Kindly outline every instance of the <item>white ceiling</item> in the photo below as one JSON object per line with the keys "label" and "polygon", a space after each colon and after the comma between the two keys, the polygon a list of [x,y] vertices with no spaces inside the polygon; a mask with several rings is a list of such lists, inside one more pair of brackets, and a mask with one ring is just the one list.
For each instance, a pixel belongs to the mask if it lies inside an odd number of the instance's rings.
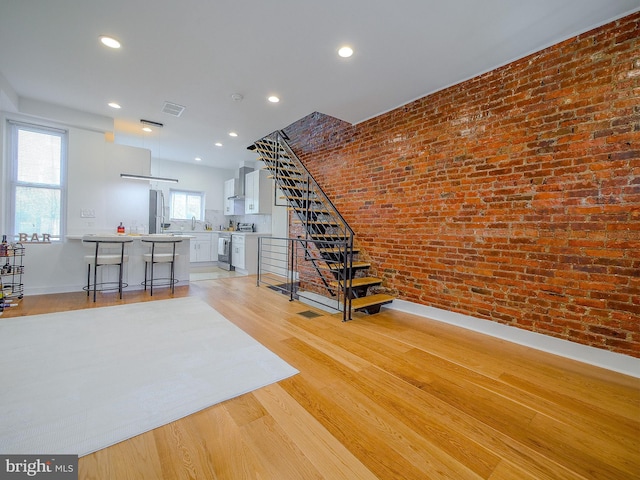
{"label": "white ceiling", "polygon": [[[151,148],[155,157],[192,163],[197,155],[205,165],[232,169],[255,156],[245,148],[258,139],[317,110],[355,124],[430,93],[459,82],[640,9],[640,0],[245,0],[0,0],[0,78],[22,105],[45,102],[113,119],[116,142]],[[98,35],[115,35],[123,44],[119,51],[109,50],[99,44]],[[187,107],[179,119],[161,112],[165,100]],[[140,118],[163,123],[165,128],[146,136],[141,130]],[[351,59],[338,58],[336,49],[346,43],[356,50]],[[265,98],[273,93],[281,97],[281,103],[271,105]],[[115,100],[123,106],[118,112],[106,105]],[[245,97],[239,103],[230,98],[235,92]],[[232,129],[240,135],[235,139],[227,135]],[[224,147],[213,146],[219,140]]]}

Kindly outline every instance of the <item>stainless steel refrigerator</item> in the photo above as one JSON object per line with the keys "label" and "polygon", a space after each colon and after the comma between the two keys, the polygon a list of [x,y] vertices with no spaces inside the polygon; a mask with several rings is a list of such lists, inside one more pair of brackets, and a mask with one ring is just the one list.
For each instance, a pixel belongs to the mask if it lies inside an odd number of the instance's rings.
{"label": "stainless steel refrigerator", "polygon": [[166,223],[164,218],[165,206],[164,193],[160,190],[150,190],[149,199],[149,234],[162,233],[163,231],[162,225]]}

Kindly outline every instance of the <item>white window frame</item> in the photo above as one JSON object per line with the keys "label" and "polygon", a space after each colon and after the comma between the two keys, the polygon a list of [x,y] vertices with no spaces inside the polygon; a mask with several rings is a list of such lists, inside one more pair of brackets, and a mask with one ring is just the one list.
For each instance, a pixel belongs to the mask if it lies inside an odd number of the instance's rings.
{"label": "white window frame", "polygon": [[[68,130],[42,125],[33,124],[14,120],[7,120],[9,162],[8,169],[8,226],[9,237],[17,241],[19,233],[26,233],[16,231],[15,219],[16,211],[16,193],[17,187],[40,188],[60,191],[60,231],[59,236],[55,236],[50,232],[29,232],[28,241],[32,240],[31,233],[44,234],[52,234],[49,240],[53,242],[61,242],[65,238],[67,219],[67,166],[68,144]],[[21,129],[39,133],[61,137],[60,168],[60,184],[47,184],[18,181],[18,133]]]}
{"label": "white window frame", "polygon": [[191,217],[187,218],[179,218],[174,216],[173,203],[174,195],[178,194],[190,196],[195,196],[200,198],[200,211],[199,216],[196,217],[196,220],[200,221],[204,221],[205,201],[205,193],[200,191],[194,191],[178,189],[170,189],[169,202],[170,210],[169,215],[171,220],[191,220]]}

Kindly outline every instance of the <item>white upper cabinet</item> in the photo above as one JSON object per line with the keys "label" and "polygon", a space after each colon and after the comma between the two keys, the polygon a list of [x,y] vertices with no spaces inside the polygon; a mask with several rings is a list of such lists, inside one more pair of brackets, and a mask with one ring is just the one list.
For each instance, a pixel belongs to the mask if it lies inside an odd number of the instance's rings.
{"label": "white upper cabinet", "polygon": [[236,194],[236,179],[229,179],[224,182],[224,215],[239,215],[244,213],[244,208],[243,201],[240,199],[234,198]]}
{"label": "white upper cabinet", "polygon": [[246,174],[245,179],[245,205],[244,214],[271,214],[272,212],[274,181],[269,178],[269,171],[260,169]]}

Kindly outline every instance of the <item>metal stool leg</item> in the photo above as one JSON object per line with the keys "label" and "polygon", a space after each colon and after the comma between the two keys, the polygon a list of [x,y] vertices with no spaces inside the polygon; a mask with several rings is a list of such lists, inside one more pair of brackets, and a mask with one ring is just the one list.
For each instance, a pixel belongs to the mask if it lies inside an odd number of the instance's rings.
{"label": "metal stool leg", "polygon": [[99,243],[96,243],[95,251],[94,266],[94,273],[93,294],[93,301],[95,304],[96,300],[97,277],[98,263],[98,257]]}
{"label": "metal stool leg", "polygon": [[121,248],[121,255],[119,267],[119,293],[120,299],[122,299],[123,291],[123,277],[124,255],[124,243],[122,243]]}
{"label": "metal stool leg", "polygon": [[150,290],[150,296],[153,296],[153,292],[154,272],[155,250],[155,243],[152,243],[151,268],[150,266],[151,272],[151,276],[150,283],[151,281]]}
{"label": "metal stool leg", "polygon": [[175,291],[175,281],[174,283],[175,273],[174,267],[175,263],[175,253],[176,245],[177,244],[173,243],[173,247],[171,264],[170,269],[170,275],[171,289],[172,295]]}

